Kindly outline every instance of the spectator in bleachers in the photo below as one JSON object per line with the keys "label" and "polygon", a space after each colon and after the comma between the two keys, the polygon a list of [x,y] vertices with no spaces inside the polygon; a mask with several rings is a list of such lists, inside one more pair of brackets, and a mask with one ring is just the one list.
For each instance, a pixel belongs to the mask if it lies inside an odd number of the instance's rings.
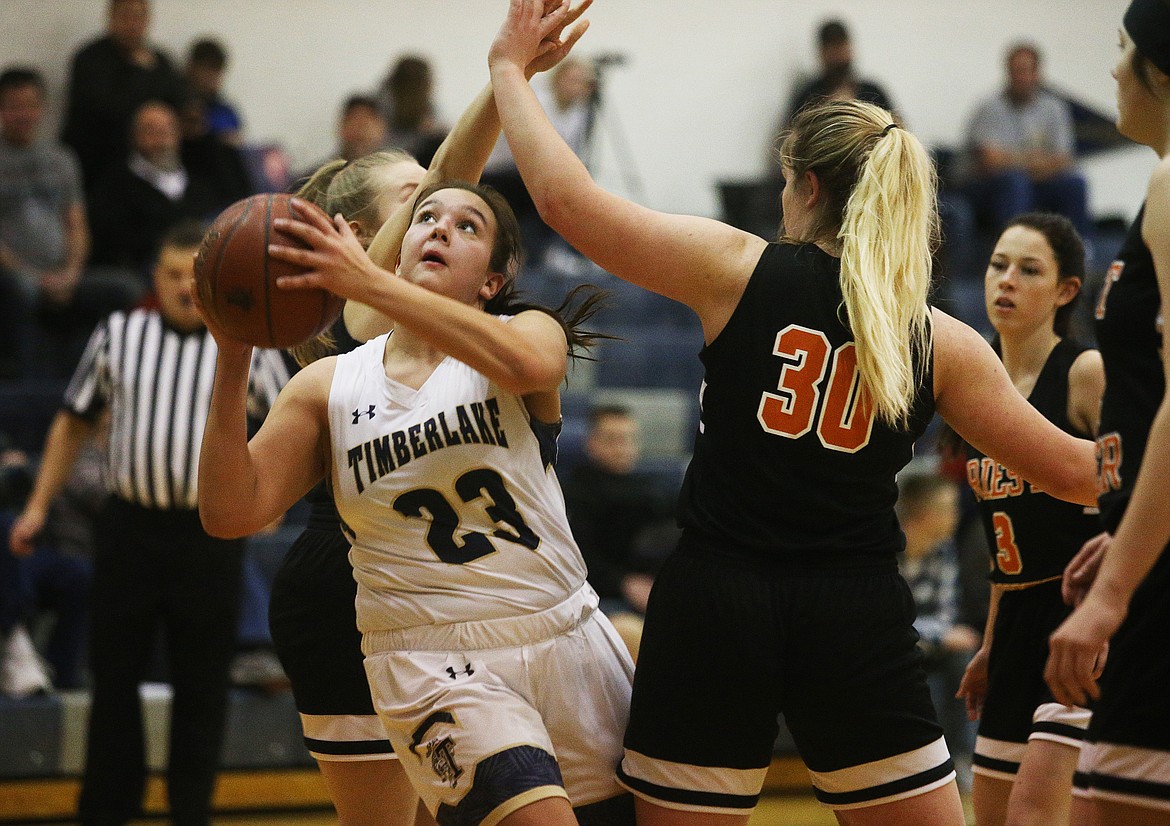
{"label": "spectator in bleachers", "polygon": [[237,146],[223,141],[211,131],[209,117],[210,110],[205,100],[199,96],[190,95],[180,111],[181,142],[180,161],[191,178],[199,181],[208,188],[215,210],[219,210],[236,201],[253,194],[254,188],[243,153]]}
{"label": "spectator in bleachers", "polygon": [[919,472],[899,479],[898,520],[905,537],[905,549],[899,560],[899,567],[911,590],[917,610],[914,626],[920,637],[919,647],[922,653],[933,702],[949,748],[955,760],[961,787],[970,788],[970,756],[974,745],[974,726],[968,721],[964,704],[955,695],[967,664],[980,643],[981,637],[979,630],[959,622],[960,571],[954,537],[959,515],[959,488],[954,482],[938,474]]}
{"label": "spectator in bleachers", "polygon": [[[14,552],[9,545],[10,530],[28,495],[32,470],[28,456],[22,451],[7,446],[5,434],[0,433],[0,639],[6,640],[6,645],[0,645],[0,667],[7,671],[8,692],[18,694],[51,688],[76,689],[83,686],[82,661],[85,648],[92,567],[89,559],[64,552],[47,534],[36,543]],[[33,646],[27,629],[38,624],[44,614],[51,615],[52,626],[48,636],[43,659]],[[0,690],[4,690],[5,679],[0,679]]]}
{"label": "spectator in bleachers", "polygon": [[119,307],[128,306],[139,295],[131,280],[112,274],[85,270],[90,241],[81,181],[76,160],[70,148],[40,135],[45,106],[45,84],[38,70],[13,66],[0,73],[0,377],[67,376],[80,353],[80,348],[98,320]]}
{"label": "spectator in bleachers", "polygon": [[670,497],[658,489],[653,479],[636,469],[640,454],[639,425],[629,409],[618,404],[597,407],[589,413],[584,460],[573,469],[563,486],[570,525],[588,569],[587,579],[601,598],[601,609],[610,617],[636,660],[643,617],[656,569],[677,542]]}
{"label": "spectator in bleachers", "polygon": [[439,120],[433,100],[433,72],[428,61],[419,55],[405,55],[397,61],[380,87],[377,98],[379,108],[386,125],[386,139],[389,146],[401,149],[417,159],[424,167],[428,166],[435,152],[448,130]]}
{"label": "spectator in bleachers", "polygon": [[1006,56],[1007,87],[978,106],[968,127],[965,191],[979,217],[990,223],[992,232],[998,234],[1014,216],[1040,209],[1056,212],[1069,218],[1083,238],[1090,239],[1092,231],[1087,208],[1087,186],[1084,176],[1075,168],[1073,119],[1067,103],[1044,88],[1041,76],[1041,53],[1036,45],[1022,42],[1010,48]]}
{"label": "spectator in bleachers", "polygon": [[374,98],[363,95],[351,95],[344,103],[338,125],[338,145],[334,157],[349,161],[387,147],[387,135],[385,123],[378,113],[377,102]]}
{"label": "spectator in bleachers", "polygon": [[[587,159],[594,119],[597,87],[597,73],[593,62],[583,58],[569,57],[550,73],[548,84],[533,84],[543,107],[554,127],[579,157]],[[557,237],[540,218],[535,206],[522,180],[506,140],[501,135],[485,167],[483,181],[498,190],[508,200],[520,222],[528,261],[538,264],[542,263],[547,249]]]}
{"label": "spectator in bleachers", "polygon": [[207,133],[227,144],[238,147],[243,143],[242,121],[236,108],[222,96],[222,87],[228,61],[226,49],[217,39],[203,38],[194,42],[189,49],[185,71],[188,92],[203,103]]}
{"label": "spectator in bleachers", "polygon": [[96,264],[128,268],[146,279],[160,240],[170,227],[185,219],[206,219],[218,210],[212,187],[203,179],[191,175],[180,159],[181,135],[177,111],[163,101],[147,101],[134,114],[131,152],[122,164],[110,170],[95,187],[89,200],[89,217],[93,235],[92,261]]}
{"label": "spectator in bleachers", "polygon": [[853,62],[853,49],[849,32],[844,22],[835,18],[822,23],[818,31],[820,73],[800,85],[792,95],[783,126],[787,126],[798,111],[810,102],[826,99],[856,99],[875,104],[891,112],[896,110],[886,91],[876,82],[857,76]]}
{"label": "spectator in bleachers", "polygon": [[307,181],[317,169],[333,160],[352,161],[371,154],[387,147],[385,122],[379,113],[377,100],[371,96],[360,94],[353,94],[346,98],[340,109],[336,129],[337,144],[332,154],[293,176],[293,180],[299,184]]}
{"label": "spectator in bleachers", "polygon": [[68,98],[61,139],[74,149],[80,162],[85,186],[88,192],[109,168],[118,166],[126,158],[130,125],[139,107],[148,100],[162,100],[177,108],[184,97],[184,82],[166,54],[147,42],[151,10],[149,0],[109,0],[107,29],[105,34],[82,48],[73,58],[68,82]]}

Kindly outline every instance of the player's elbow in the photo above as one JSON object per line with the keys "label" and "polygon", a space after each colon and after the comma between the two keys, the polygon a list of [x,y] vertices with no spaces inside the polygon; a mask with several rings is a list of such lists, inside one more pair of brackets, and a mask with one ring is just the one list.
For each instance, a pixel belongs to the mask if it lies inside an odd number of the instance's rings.
{"label": "player's elbow", "polygon": [[564,192],[547,180],[533,188],[532,194],[533,202],[543,222],[556,231],[563,225],[566,210],[564,200]]}
{"label": "player's elbow", "polygon": [[1097,505],[1098,487],[1098,479],[1095,444],[1082,439],[1076,439],[1072,448],[1064,454],[1067,458],[1056,469],[1046,491],[1056,498],[1087,506]]}
{"label": "player's elbow", "polygon": [[236,539],[244,537],[255,531],[244,520],[222,508],[216,506],[201,497],[199,504],[199,516],[205,532],[210,536],[219,539]]}
{"label": "player's elbow", "polygon": [[522,352],[518,352],[504,362],[503,375],[499,376],[496,382],[500,387],[513,395],[522,396],[540,392],[550,392],[558,389],[564,380],[566,368],[566,357],[560,353],[541,352],[538,347]]}
{"label": "player's elbow", "polygon": [[542,220],[560,235],[567,237],[583,219],[591,192],[597,186],[582,166],[579,175],[574,175],[571,170],[545,176],[534,185],[532,193],[533,201]]}
{"label": "player's elbow", "polygon": [[533,393],[548,392],[558,389],[564,377],[564,370],[557,372],[538,368],[533,370],[513,369],[508,375],[496,383],[509,394],[522,397]]}

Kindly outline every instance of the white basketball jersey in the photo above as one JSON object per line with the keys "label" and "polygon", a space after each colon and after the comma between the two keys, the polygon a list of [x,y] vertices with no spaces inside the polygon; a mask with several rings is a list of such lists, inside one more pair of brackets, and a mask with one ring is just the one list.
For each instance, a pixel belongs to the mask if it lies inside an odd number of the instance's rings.
{"label": "white basketball jersey", "polygon": [[329,418],[333,455],[332,477],[336,504],[352,547],[350,558],[358,584],[357,621],[362,632],[529,614],[561,603],[583,585],[586,569],[568,525],[562,492],[552,467],[543,460],[541,446],[523,401],[456,359],[447,356],[418,391],[386,377],[383,362],[386,335],[338,357],[329,399]]}

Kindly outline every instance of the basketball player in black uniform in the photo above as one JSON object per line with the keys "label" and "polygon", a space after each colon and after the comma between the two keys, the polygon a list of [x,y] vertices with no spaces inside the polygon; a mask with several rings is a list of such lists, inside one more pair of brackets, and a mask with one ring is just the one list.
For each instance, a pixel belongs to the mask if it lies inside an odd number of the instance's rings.
{"label": "basketball player in black uniform", "polygon": [[1054,427],[1020,397],[995,355],[977,333],[927,305],[931,239],[937,221],[933,169],[922,145],[878,107],[856,101],[828,103],[799,115],[783,149],[785,242],[775,244],[709,219],[658,213],[603,191],[558,136],[523,80],[522,70],[561,11],[545,14],[537,0],[514,0],[488,58],[502,124],[521,173],[545,222],[608,272],[691,306],[702,322],[705,338],[701,425],[679,505],[684,537],[651,592],[619,780],[637,795],[640,824],[746,824],[761,791],[782,710],[819,795],[846,823],[957,826],[964,821],[951,764],[916,650],[913,602],[894,559],[902,541],[894,513],[895,473],[909,461],[914,440],[937,409],[965,439],[1054,495],[1088,504],[1094,502],[1093,446]]}
{"label": "basketball player in black uniform", "polygon": [[[1165,656],[1170,627],[1170,506],[1165,485],[1170,475],[1170,410],[1165,401],[1166,372],[1170,367],[1163,350],[1164,310],[1170,287],[1170,7],[1161,0],[1133,0],[1124,17],[1120,57],[1113,73],[1118,85],[1119,132],[1155,150],[1161,158],[1150,180],[1146,201],[1109,272],[1097,308],[1097,333],[1107,378],[1098,442],[1100,457],[1100,509],[1104,527],[1114,538],[1103,554],[1095,557],[1100,567],[1093,582],[1093,561],[1078,557],[1065,575],[1071,596],[1081,603],[1051,638],[1046,678],[1057,699],[1070,704],[1098,700],[1077,774],[1089,788],[1095,823],[1170,824],[1170,657]],[[1109,640],[1109,654],[1099,686],[1095,678],[1096,653]],[[1081,593],[1084,581],[1092,581],[1087,593]]]}
{"label": "basketball player in black uniform", "polygon": [[[1090,715],[1088,710],[1055,703],[1042,679],[1049,635],[1070,612],[1061,597],[1061,577],[1066,564],[1099,529],[1096,511],[1052,498],[969,446],[966,475],[979,503],[991,555],[991,604],[983,644],[969,664],[958,694],[966,699],[971,719],[981,719],[974,757],[973,798],[978,826],[1001,826],[1006,823],[1068,822],[1073,774]],[[1064,336],[1085,273],[1085,249],[1073,225],[1061,215],[1032,213],[1017,217],[1003,232],[992,254],[985,277],[985,303],[1005,366],[1016,387],[1040,413],[1067,433],[1084,438],[1095,437],[1105,376],[1099,353]]]}
{"label": "basketball player in black uniform", "polygon": [[[371,701],[355,614],[356,584],[348,558],[349,549],[331,491],[321,482],[307,496],[311,508],[308,523],[287,554],[273,584],[270,605],[270,623],[276,651],[290,679],[307,747],[318,763],[342,825],[433,823],[398,763]],[[374,259],[393,266],[418,187],[448,177],[477,180],[500,131],[490,86],[473,102],[437,152],[428,171],[410,156],[400,151],[382,151],[348,162],[334,161],[324,165],[302,185],[298,195],[316,203],[330,215],[343,214]],[[345,353],[391,328],[390,320],[364,306],[350,301],[327,335],[293,350],[302,366],[324,356]],[[528,68],[533,73],[552,67],[573,46],[571,41]],[[583,2],[566,22],[571,22],[589,5]]]}

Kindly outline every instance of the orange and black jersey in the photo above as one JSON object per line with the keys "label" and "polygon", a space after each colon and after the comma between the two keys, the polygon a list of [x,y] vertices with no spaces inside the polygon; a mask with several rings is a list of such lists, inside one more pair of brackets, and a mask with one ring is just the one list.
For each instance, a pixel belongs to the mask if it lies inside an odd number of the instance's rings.
{"label": "orange and black jersey", "polygon": [[893,554],[904,544],[894,513],[897,472],[911,459],[913,444],[934,413],[932,362],[928,354],[913,354],[927,360],[906,430],[892,428],[878,422],[860,396],[853,336],[847,323],[839,281],[840,261],[812,245],[777,243],[768,245],[723,332],[699,355],[705,367],[699,432],[680,498],[680,520],[691,539],[761,555]]}
{"label": "orange and black jersey", "polygon": [[[1086,541],[1101,530],[1095,512],[1086,513],[1085,507],[1052,498],[973,447],[968,446],[967,478],[978,501],[991,555],[991,581],[1004,584],[1022,585],[1060,576],[1065,566]],[[1088,347],[1065,338],[1052,349],[1028,398],[1029,403],[1057,427],[1074,436],[1087,439],[1091,435],[1079,431],[1068,419],[1068,375],[1074,362]]]}
{"label": "orange and black jersey", "polygon": [[1098,443],[1099,459],[1099,505],[1104,528],[1112,533],[1121,521],[1140,468],[1149,432],[1165,391],[1162,357],[1162,311],[1153,259],[1141,236],[1144,206],[1133,223],[1116,260],[1110,266],[1096,311],[1096,330],[1105,369],[1106,387],[1103,399]]}

